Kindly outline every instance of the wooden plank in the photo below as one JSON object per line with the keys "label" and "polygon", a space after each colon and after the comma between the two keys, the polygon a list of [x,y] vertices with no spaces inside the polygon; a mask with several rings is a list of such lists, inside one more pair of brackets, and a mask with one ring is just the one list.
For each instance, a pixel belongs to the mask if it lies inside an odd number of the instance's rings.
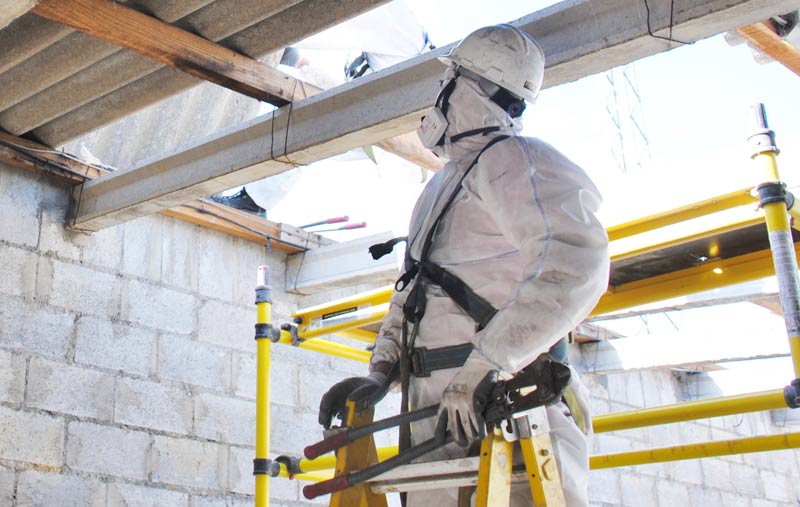
{"label": "wooden plank", "polygon": [[737,32],[747,40],[754,47],[766,54],[792,71],[796,74],[800,76],[800,51],[787,42],[780,38],[768,22],[760,22],[737,29]]}
{"label": "wooden plank", "polygon": [[50,147],[12,135],[0,129],[0,161],[25,169],[48,174],[61,180],[76,184],[102,176],[107,173],[98,168],[75,161],[64,154],[58,152]]}
{"label": "wooden plank", "polygon": [[296,99],[305,97],[303,83],[267,65],[118,3],[110,0],[43,0],[32,10],[38,15],[61,23],[198,77],[244,94],[277,105],[284,105]]}

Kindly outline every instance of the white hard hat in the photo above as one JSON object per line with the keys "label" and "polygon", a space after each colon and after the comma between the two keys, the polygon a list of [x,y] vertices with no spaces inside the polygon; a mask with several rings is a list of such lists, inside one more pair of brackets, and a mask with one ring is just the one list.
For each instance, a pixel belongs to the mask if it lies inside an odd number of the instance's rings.
{"label": "white hard hat", "polygon": [[510,92],[533,103],[542,85],[545,60],[543,50],[528,34],[517,28],[507,24],[499,24],[478,29],[462,40],[443,61],[454,63],[479,75],[506,89]]}

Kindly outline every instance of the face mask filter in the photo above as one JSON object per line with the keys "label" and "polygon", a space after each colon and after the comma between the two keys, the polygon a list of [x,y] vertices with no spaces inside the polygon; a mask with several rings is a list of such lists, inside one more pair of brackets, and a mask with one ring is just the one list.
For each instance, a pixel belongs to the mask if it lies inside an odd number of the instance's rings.
{"label": "face mask filter", "polygon": [[444,144],[445,132],[449,124],[446,116],[449,105],[449,99],[455,88],[457,75],[452,77],[439,94],[434,107],[421,120],[420,126],[416,131],[422,143],[426,148],[430,149]]}

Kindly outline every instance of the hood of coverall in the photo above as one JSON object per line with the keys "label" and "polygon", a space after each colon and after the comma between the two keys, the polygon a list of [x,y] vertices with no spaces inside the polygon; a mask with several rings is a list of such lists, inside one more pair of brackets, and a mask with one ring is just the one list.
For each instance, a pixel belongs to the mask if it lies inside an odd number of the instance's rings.
{"label": "hood of coverall", "polygon": [[[519,119],[512,119],[501,107],[491,100],[487,92],[483,90],[478,81],[464,75],[456,77],[456,85],[449,98],[449,104],[446,116],[448,124],[445,134],[444,146],[435,146],[432,151],[442,158],[448,160],[457,160],[467,154],[480,150],[491,139],[499,135],[513,135],[523,128]],[[466,137],[451,143],[451,137],[458,134],[486,127],[499,127],[501,130],[484,135],[479,134]],[[445,87],[455,72],[452,66],[446,71],[443,81]]]}

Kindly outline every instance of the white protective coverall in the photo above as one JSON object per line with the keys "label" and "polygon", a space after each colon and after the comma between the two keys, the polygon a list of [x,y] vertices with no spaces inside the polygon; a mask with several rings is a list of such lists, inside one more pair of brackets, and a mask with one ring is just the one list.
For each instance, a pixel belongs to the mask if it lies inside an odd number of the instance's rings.
{"label": "white protective coverall", "polygon": [[[435,151],[449,162],[430,181],[417,201],[410,223],[408,247],[414,259],[419,259],[424,238],[460,178],[480,150],[496,135],[513,136],[496,144],[483,153],[436,230],[429,260],[452,272],[499,310],[487,327],[476,333],[476,323],[438,287],[428,283],[426,312],[418,326],[415,347],[435,348],[472,342],[476,351],[505,373],[514,374],[546,351],[587,316],[607,287],[609,264],[606,232],[594,215],[602,201],[596,188],[585,172],[549,145],[537,139],[516,136],[517,126],[499,106],[491,102],[475,80],[460,76],[449,100],[447,142]],[[560,402],[547,409],[568,507],[587,506],[588,455],[587,438],[569,416],[567,406]],[[389,310],[381,325],[370,365],[399,360],[403,306],[414,281],[402,291],[393,293]],[[429,378],[411,377],[409,396],[412,410],[441,402],[442,393],[459,368],[434,371]],[[408,507],[457,505],[458,489],[408,493]],[[412,441],[415,445],[433,436],[436,420],[432,418],[412,425]],[[425,461],[464,457],[467,449],[451,444],[424,457]],[[448,142],[451,135],[488,126],[501,126],[500,132],[463,138],[455,143]],[[513,488],[511,506],[532,505],[527,483]],[[574,370],[572,386],[588,420],[588,394]]]}

